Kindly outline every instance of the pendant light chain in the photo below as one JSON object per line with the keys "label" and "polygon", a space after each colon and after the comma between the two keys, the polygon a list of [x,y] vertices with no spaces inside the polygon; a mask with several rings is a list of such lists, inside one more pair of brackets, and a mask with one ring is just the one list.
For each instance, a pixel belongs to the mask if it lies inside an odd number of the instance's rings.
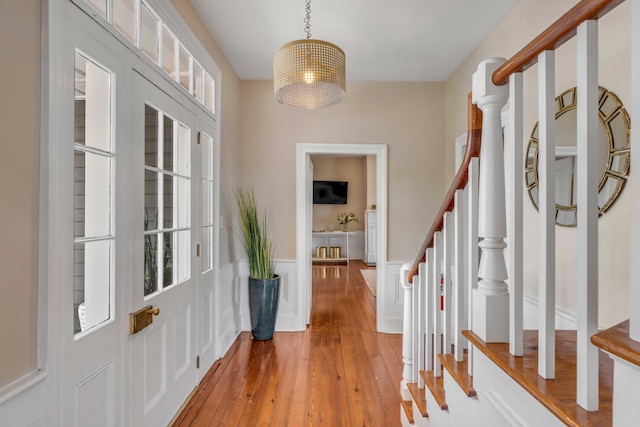
{"label": "pendant light chain", "polygon": [[310,22],[311,16],[310,18],[311,10],[310,4],[311,0],[306,0],[306,6],[305,8],[306,12],[306,16],[304,20],[305,24],[305,31],[307,35],[306,38],[309,39],[312,37],[310,30],[311,26]]}

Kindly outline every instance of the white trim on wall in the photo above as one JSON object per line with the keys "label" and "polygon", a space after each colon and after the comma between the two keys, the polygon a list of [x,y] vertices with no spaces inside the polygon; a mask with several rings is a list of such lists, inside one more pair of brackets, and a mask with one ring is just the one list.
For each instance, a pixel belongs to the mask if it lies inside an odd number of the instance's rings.
{"label": "white trim on wall", "polygon": [[[312,189],[306,187],[309,181],[308,170],[306,166],[308,157],[314,154],[349,155],[376,156],[376,190],[378,225],[377,230],[377,283],[384,283],[382,278],[386,278],[387,240],[387,144],[349,144],[327,143],[298,143],[296,153],[296,211],[297,225],[296,229],[297,273],[297,304],[296,321],[298,330],[305,330],[308,318],[307,299],[311,292],[310,270],[311,266],[311,248],[310,237],[312,232],[310,228],[308,219],[312,213],[312,207],[307,204],[308,194]],[[389,332],[389,327],[387,315],[386,287],[376,295],[377,329],[380,332]]]}

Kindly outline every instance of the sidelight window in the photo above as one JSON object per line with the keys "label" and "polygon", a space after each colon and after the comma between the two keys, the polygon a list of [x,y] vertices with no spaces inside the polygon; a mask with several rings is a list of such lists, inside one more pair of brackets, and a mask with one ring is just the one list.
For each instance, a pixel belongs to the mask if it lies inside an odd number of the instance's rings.
{"label": "sidelight window", "polygon": [[88,330],[110,319],[113,308],[115,238],[114,221],[114,189],[113,170],[115,159],[113,132],[112,73],[104,67],[76,51],[75,57],[74,112],[74,295],[74,333]]}

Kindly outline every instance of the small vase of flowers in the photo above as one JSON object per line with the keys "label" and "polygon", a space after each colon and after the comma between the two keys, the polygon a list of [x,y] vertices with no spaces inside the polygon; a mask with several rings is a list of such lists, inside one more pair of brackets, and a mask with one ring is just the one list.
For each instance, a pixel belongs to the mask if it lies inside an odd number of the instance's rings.
{"label": "small vase of flowers", "polygon": [[351,212],[349,213],[342,213],[338,215],[337,219],[339,223],[342,227],[342,232],[346,232],[348,227],[348,223],[352,221],[358,223],[360,222],[359,218],[353,213]]}

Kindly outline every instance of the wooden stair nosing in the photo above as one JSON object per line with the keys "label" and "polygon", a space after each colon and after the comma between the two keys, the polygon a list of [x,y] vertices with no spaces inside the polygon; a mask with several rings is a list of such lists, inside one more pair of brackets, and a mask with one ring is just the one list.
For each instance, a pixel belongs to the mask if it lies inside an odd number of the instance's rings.
{"label": "wooden stair nosing", "polygon": [[[526,330],[524,336],[525,355],[516,357],[509,354],[509,344],[487,344],[472,331],[466,330],[462,333],[475,348],[481,352],[522,387],[561,421],[566,425],[576,427],[587,426],[608,426],[612,425],[613,361],[601,351],[599,365],[599,388],[600,402],[598,411],[587,411],[577,404],[575,385],[576,358],[575,354],[576,330],[556,330],[556,379],[548,380],[541,380],[537,372],[537,330]],[[540,384],[560,382],[558,375],[573,377],[571,383],[564,386],[557,386],[540,388]],[[560,364],[566,365],[560,368]]]}
{"label": "wooden stair nosing", "polygon": [[401,405],[408,420],[410,424],[414,424],[413,410],[412,401],[408,401],[401,399]]}
{"label": "wooden stair nosing", "polygon": [[408,383],[407,387],[420,413],[424,418],[428,417],[426,397],[425,396],[425,388],[420,389],[417,383]]}
{"label": "wooden stair nosing", "polygon": [[629,337],[629,319],[610,328],[596,334],[591,337],[591,342],[596,346],[607,352],[612,354],[636,366],[640,366],[640,342],[634,340]]}
{"label": "wooden stair nosing", "polygon": [[429,389],[435,400],[438,406],[442,410],[448,410],[448,405],[446,401],[443,379],[442,374],[439,378],[435,376],[432,370],[427,371],[420,371],[420,375],[421,375],[426,385]]}
{"label": "wooden stair nosing", "polygon": [[472,376],[469,375],[468,370],[468,363],[467,354],[465,353],[463,357],[463,361],[459,362],[455,360],[455,356],[452,354],[441,354],[438,356],[441,363],[448,373],[461,388],[467,397],[476,397],[477,395],[475,390],[473,387],[473,381]]}

